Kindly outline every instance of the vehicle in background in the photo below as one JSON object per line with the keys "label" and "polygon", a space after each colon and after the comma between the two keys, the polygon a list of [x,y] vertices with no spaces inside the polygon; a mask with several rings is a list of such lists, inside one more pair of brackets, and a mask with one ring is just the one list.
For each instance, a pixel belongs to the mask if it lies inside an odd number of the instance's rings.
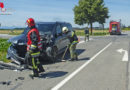
{"label": "vehicle in background", "polygon": [[[62,22],[39,22],[35,24],[37,25],[36,26],[39,31],[41,39],[42,45],[43,49],[42,47],[41,55],[41,59],[44,60],[48,58],[50,61],[55,62],[57,59],[57,55],[65,51],[65,50],[67,46],[70,42],[68,38],[70,36],[71,36],[72,31],[72,27],[70,23]],[[27,34],[29,30],[29,27],[27,27],[21,35],[14,37],[8,40],[8,42],[12,43],[10,47],[9,46],[7,56],[8,60],[9,58],[19,64],[24,63],[25,61],[25,55],[27,51],[26,52],[27,44]],[[68,27],[69,30],[67,34],[62,33],[62,28],[64,27]]]}
{"label": "vehicle in background", "polygon": [[110,35],[121,35],[121,23],[116,21],[111,21],[109,25],[109,31]]}

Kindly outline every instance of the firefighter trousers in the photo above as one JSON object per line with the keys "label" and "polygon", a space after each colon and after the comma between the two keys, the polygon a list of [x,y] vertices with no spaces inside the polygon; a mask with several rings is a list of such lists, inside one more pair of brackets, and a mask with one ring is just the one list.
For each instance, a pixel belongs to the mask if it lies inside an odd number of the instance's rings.
{"label": "firefighter trousers", "polygon": [[[40,71],[41,72],[44,72],[45,71],[43,67],[42,66],[42,65],[39,60],[39,56],[37,56],[33,57],[34,54],[38,54],[36,53],[31,53],[31,54],[28,52],[27,52],[25,57],[27,65],[31,65],[33,69],[33,72],[34,76],[39,76]],[[32,54],[33,54],[33,55],[32,56]]]}
{"label": "firefighter trousers", "polygon": [[87,37],[88,41],[89,41],[89,34],[85,34],[85,42]]}
{"label": "firefighter trousers", "polygon": [[78,53],[77,55],[76,49],[76,45],[78,44],[71,44],[69,48],[70,54],[71,59],[77,59]]}

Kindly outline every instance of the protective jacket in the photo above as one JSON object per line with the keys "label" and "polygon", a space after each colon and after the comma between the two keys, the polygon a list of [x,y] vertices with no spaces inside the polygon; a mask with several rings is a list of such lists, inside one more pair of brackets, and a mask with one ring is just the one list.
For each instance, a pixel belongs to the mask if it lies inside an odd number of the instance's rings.
{"label": "protective jacket", "polygon": [[78,42],[78,38],[74,31],[72,31],[72,34],[70,38],[69,36],[70,43],[73,44],[77,44]]}
{"label": "protective jacket", "polygon": [[27,52],[32,44],[33,45],[34,45],[38,47],[40,51],[42,48],[42,46],[39,33],[37,29],[38,28],[33,27],[35,28],[33,28],[28,32],[27,36],[28,40],[27,45]]}

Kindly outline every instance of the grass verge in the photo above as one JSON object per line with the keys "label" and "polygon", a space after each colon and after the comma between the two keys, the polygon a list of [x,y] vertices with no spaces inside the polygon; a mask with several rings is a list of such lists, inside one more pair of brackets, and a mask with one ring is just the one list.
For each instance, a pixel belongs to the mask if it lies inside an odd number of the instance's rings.
{"label": "grass verge", "polygon": [[1,39],[0,37],[0,61],[6,62],[7,63],[11,61],[7,59],[6,60],[7,50],[10,45],[7,41],[7,39]]}

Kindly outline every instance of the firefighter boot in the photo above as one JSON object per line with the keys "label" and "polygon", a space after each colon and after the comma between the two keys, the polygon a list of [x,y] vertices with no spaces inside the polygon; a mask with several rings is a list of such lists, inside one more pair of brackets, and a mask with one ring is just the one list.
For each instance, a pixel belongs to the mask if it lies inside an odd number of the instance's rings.
{"label": "firefighter boot", "polygon": [[39,73],[44,72],[45,72],[45,71],[41,64],[38,65]]}
{"label": "firefighter boot", "polygon": [[39,77],[39,74],[37,69],[33,69],[33,77]]}

